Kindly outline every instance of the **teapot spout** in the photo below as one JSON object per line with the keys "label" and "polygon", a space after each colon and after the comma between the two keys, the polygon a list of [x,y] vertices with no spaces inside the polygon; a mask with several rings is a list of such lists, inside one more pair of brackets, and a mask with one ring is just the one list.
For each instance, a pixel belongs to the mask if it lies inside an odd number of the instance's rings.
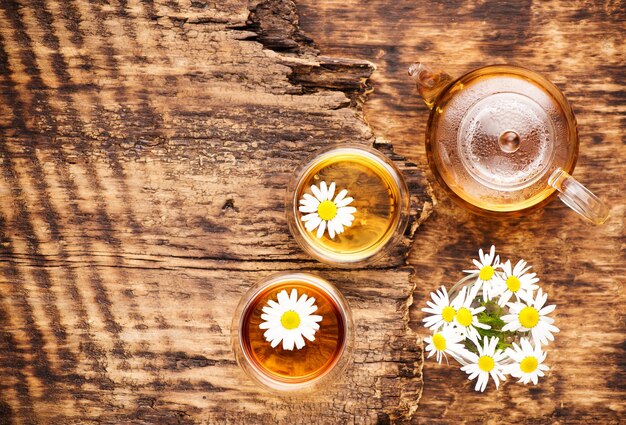
{"label": "teapot spout", "polygon": [[415,81],[420,95],[429,109],[432,109],[436,99],[439,95],[449,84],[454,79],[449,75],[442,71],[434,71],[429,67],[421,63],[414,63],[408,68],[408,73]]}

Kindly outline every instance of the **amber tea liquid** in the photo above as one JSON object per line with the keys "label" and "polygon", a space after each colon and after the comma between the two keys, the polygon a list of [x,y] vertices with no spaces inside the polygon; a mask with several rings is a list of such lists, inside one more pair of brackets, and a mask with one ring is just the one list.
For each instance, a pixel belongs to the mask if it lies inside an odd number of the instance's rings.
{"label": "amber tea liquid", "polygon": [[302,214],[298,214],[297,222],[308,243],[335,260],[340,261],[348,256],[356,259],[367,258],[380,250],[394,234],[400,218],[400,193],[398,182],[394,180],[395,171],[391,170],[388,164],[368,152],[346,150],[332,151],[321,157],[307,169],[297,189],[296,199],[301,199],[305,193],[311,193],[311,185],[319,186],[323,180],[328,184],[335,181],[336,187],[335,194],[344,189],[348,189],[348,196],[355,198],[350,205],[357,209],[352,226],[345,228],[343,233],[331,238],[326,231],[323,237],[318,239],[314,231],[308,233],[300,219]]}
{"label": "amber tea liquid", "polygon": [[[305,382],[323,376],[335,366],[344,351],[346,343],[346,323],[339,306],[332,296],[309,282],[297,280],[288,280],[279,282],[266,288],[255,296],[244,310],[240,333],[242,346],[244,354],[255,368],[273,380],[291,383]],[[276,300],[279,292],[285,289],[289,294],[294,288],[298,291],[298,295],[305,294],[310,297],[314,297],[318,308],[314,314],[323,316],[320,327],[315,334],[315,341],[305,340],[305,345],[302,349],[284,350],[281,343],[273,349],[263,335],[266,330],[260,329],[262,308],[267,305],[268,300]]]}

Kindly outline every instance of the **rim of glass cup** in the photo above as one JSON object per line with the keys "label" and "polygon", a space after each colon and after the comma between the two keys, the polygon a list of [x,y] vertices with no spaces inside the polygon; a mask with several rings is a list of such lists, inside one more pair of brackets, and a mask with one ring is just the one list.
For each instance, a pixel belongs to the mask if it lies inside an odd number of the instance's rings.
{"label": "rim of glass cup", "polygon": [[[292,235],[298,244],[307,254],[324,263],[345,268],[354,268],[372,264],[381,259],[401,240],[409,221],[410,203],[410,196],[408,187],[402,173],[390,159],[378,150],[368,146],[353,144],[341,144],[319,150],[308,156],[302,163],[296,174],[291,177],[286,194],[286,211],[289,228]],[[309,233],[301,222],[297,219],[299,212],[297,195],[303,183],[303,178],[309,171],[321,161],[337,153],[356,153],[375,161],[388,175],[399,193],[398,218],[393,228],[389,233],[387,241],[382,244],[379,249],[366,256],[361,253],[367,249],[352,253],[344,254],[332,253],[313,244],[308,242]]]}
{"label": "rim of glass cup", "polygon": [[[235,310],[231,327],[231,342],[237,363],[252,380],[268,390],[278,393],[287,393],[295,395],[312,392],[319,389],[323,384],[332,382],[341,375],[353,360],[354,346],[354,325],[350,308],[347,302],[339,290],[331,283],[317,276],[307,273],[293,272],[281,272],[270,275],[255,284],[244,294]],[[275,379],[262,371],[248,355],[243,347],[242,332],[243,320],[248,309],[258,294],[270,287],[279,285],[286,281],[297,281],[304,282],[313,286],[327,295],[335,302],[340,311],[345,331],[345,336],[339,357],[331,367],[320,375],[308,381],[291,383]]]}

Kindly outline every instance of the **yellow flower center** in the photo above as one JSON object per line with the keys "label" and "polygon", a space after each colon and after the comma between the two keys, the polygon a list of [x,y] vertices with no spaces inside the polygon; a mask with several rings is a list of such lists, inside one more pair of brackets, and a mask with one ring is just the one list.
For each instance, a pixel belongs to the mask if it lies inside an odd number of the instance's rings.
{"label": "yellow flower center", "polygon": [[473,318],[472,314],[470,310],[464,307],[463,307],[458,310],[458,311],[456,315],[457,320],[460,325],[464,327],[466,327],[470,326],[473,320]]}
{"label": "yellow flower center", "polygon": [[446,348],[446,339],[439,333],[437,333],[433,335],[432,340],[433,344],[438,351],[444,351]]}
{"label": "yellow flower center", "polygon": [[495,364],[495,363],[492,357],[484,355],[485,356],[481,356],[478,360],[478,366],[481,370],[485,372],[489,372],[494,368]]}
{"label": "yellow flower center", "polygon": [[519,279],[515,276],[511,276],[507,278],[506,283],[507,286],[510,291],[515,293],[516,292],[520,289],[521,283]]}
{"label": "yellow flower center", "polygon": [[295,311],[289,310],[284,312],[280,320],[282,325],[285,329],[290,330],[297,328],[300,324],[300,316]]}
{"label": "yellow flower center", "polygon": [[530,373],[536,370],[538,366],[538,360],[534,357],[530,356],[523,359],[520,364],[520,368],[522,372],[526,373]]}
{"label": "yellow flower center", "polygon": [[518,316],[521,325],[526,328],[530,329],[536,326],[539,320],[539,313],[535,308],[527,306],[521,310]]}
{"label": "yellow flower center", "polygon": [[337,207],[334,202],[327,200],[320,202],[317,210],[319,217],[323,220],[328,221],[332,219],[336,216],[337,212]]}
{"label": "yellow flower center", "polygon": [[479,279],[483,281],[489,281],[493,275],[495,271],[493,267],[488,265],[489,266],[486,266],[482,267],[479,273]]}
{"label": "yellow flower center", "polygon": [[443,320],[449,323],[452,322],[456,314],[456,313],[455,309],[450,306],[447,306],[442,309],[442,316]]}

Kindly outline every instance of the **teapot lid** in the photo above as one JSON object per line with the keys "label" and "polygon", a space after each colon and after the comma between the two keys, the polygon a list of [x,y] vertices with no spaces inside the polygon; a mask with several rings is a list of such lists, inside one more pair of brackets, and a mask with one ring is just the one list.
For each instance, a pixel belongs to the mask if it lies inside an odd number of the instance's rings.
{"label": "teapot lid", "polygon": [[522,68],[507,66],[491,66],[472,71],[454,82],[444,93],[434,106],[429,131],[437,143],[429,143],[444,170],[439,170],[446,183],[462,197],[474,203],[469,197],[498,204],[511,203],[513,197],[520,201],[524,201],[547,187],[547,178],[556,167],[570,165],[577,146],[577,136],[572,143],[572,135],[576,136],[575,120],[565,99],[555,86],[537,74]]}
{"label": "teapot lid", "polygon": [[460,120],[458,134],[458,147],[461,161],[471,175],[485,185],[501,190],[512,189],[525,186],[542,175],[550,164],[554,151],[555,128],[547,110],[554,107],[549,100],[538,96],[528,97],[533,91],[526,89],[524,94],[512,91],[491,93],[480,99],[465,111]]}

